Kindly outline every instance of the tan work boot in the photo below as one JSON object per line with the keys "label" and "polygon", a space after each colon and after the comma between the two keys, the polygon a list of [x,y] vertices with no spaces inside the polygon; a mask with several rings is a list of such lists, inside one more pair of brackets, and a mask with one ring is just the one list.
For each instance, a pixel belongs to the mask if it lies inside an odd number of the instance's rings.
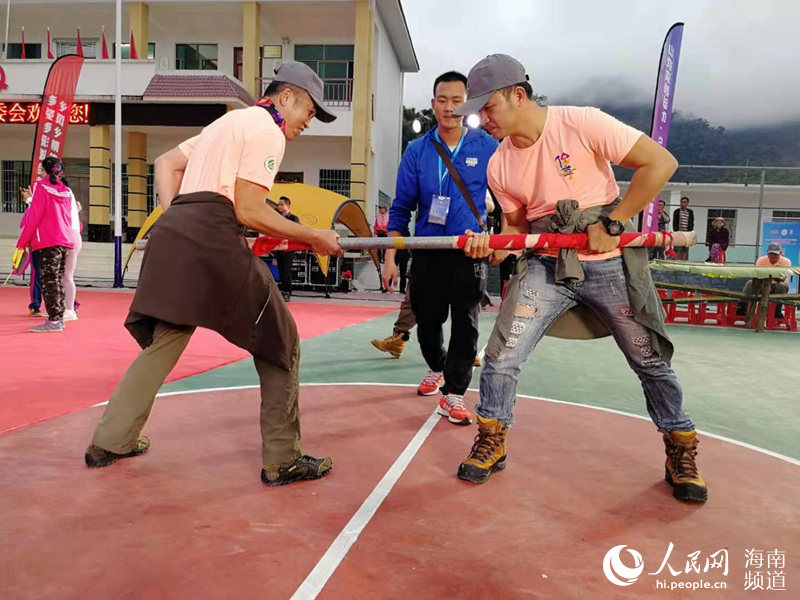
{"label": "tan work boot", "polygon": [[508,431],[508,427],[497,419],[486,419],[477,414],[478,427],[479,431],[468,457],[458,468],[458,477],[466,481],[477,483],[483,483],[487,481],[492,473],[504,469],[506,465],[505,443]]}
{"label": "tan work boot", "polygon": [[673,495],[676,499],[699,502],[707,502],[707,485],[703,478],[699,475],[695,460],[699,443],[697,438],[696,431],[683,432],[679,431],[675,431],[663,435],[666,455],[666,462],[665,479],[673,488]]}
{"label": "tan work boot", "polygon": [[481,367],[482,365],[482,361],[480,356],[478,355],[476,355],[476,356],[473,363],[473,367]]}
{"label": "tan work boot", "polygon": [[261,481],[269,487],[281,486],[298,481],[318,479],[329,474],[332,468],[332,461],[330,457],[315,458],[310,456],[304,455],[289,463],[273,465],[265,465],[261,472]]}
{"label": "tan work boot", "polygon": [[406,344],[406,340],[404,340],[402,334],[394,334],[382,340],[374,339],[370,341],[372,345],[381,351],[390,353],[395,358],[400,358]]}

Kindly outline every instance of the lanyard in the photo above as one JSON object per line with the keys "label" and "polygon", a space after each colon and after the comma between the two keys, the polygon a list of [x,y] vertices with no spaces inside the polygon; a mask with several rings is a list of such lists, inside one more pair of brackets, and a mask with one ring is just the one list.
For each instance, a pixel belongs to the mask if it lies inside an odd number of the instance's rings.
{"label": "lanyard", "polygon": [[[442,194],[442,183],[449,173],[447,169],[443,169],[443,162],[440,156],[438,159],[438,170],[439,192],[440,197]],[[466,128],[462,128],[462,135],[458,144],[451,155],[451,160],[454,162],[463,144],[467,132]],[[444,145],[438,133],[438,127],[435,133],[436,140]]]}

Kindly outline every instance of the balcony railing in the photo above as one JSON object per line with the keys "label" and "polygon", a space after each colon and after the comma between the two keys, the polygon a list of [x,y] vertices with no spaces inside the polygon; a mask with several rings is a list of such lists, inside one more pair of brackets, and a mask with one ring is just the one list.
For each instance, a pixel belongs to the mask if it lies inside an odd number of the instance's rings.
{"label": "balcony railing", "polygon": [[[333,107],[350,107],[352,103],[353,82],[352,78],[343,79],[331,78],[323,78],[323,99],[326,105]],[[259,83],[262,95],[273,79],[272,77],[262,77],[256,79]]]}

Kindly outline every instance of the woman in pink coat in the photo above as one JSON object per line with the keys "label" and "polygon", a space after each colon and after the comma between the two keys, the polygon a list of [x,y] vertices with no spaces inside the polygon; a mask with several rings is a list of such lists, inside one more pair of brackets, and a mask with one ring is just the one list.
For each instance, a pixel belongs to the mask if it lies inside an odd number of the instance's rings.
{"label": "woman in pink coat", "polygon": [[17,248],[24,248],[30,245],[33,250],[41,250],[43,295],[48,316],[42,324],[31,328],[33,332],[55,332],[63,330],[63,318],[65,309],[63,279],[67,251],[73,248],[74,244],[71,223],[72,193],[67,185],[62,163],[58,158],[50,156],[41,163],[47,175],[36,183],[30,207],[27,211],[23,228],[17,243]]}

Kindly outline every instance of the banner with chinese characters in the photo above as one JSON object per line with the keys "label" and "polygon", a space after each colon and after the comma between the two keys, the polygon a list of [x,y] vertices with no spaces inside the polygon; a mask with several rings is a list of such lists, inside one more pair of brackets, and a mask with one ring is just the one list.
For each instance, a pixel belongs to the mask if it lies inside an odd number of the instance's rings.
{"label": "banner with chinese characters", "polygon": [[[668,32],[663,44],[657,80],[650,137],[663,147],[667,147],[677,75],[681,43],[684,23],[675,23]],[[658,223],[659,209],[658,205],[659,197],[657,196],[644,210],[640,229],[644,232],[658,231]]]}
{"label": "banner with chinese characters", "polygon": [[[0,124],[38,124],[40,115],[41,102],[0,102]],[[73,103],[70,110],[68,120],[68,124],[89,124],[90,112],[91,108],[89,103]]]}
{"label": "banner with chinese characters", "polygon": [[46,81],[40,106],[38,112],[38,121],[32,156],[31,177],[31,184],[35,183],[40,163],[48,156],[62,157],[76,89],[84,58],[76,55],[66,55],[59,58],[52,64]]}

